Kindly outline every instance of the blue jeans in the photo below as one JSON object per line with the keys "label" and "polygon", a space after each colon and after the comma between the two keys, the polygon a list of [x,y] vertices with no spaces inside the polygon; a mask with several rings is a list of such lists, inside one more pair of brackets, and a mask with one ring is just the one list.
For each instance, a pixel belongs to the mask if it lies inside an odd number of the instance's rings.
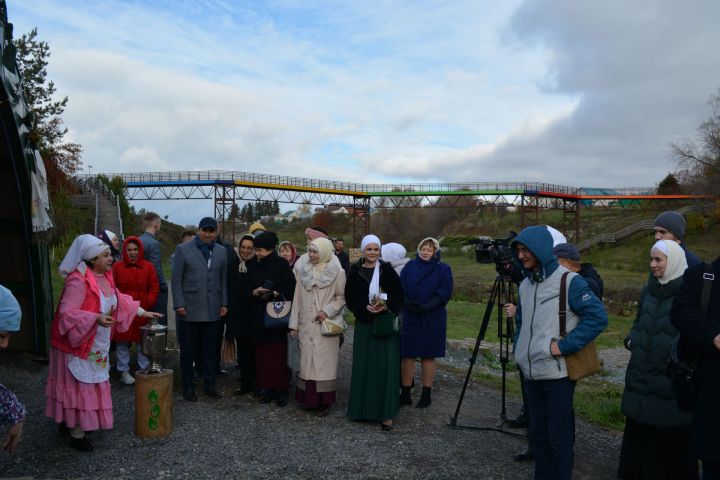
{"label": "blue jeans", "polygon": [[202,369],[205,390],[215,390],[216,361],[215,348],[217,336],[217,322],[190,322],[179,320],[181,333],[180,338],[180,359],[183,390],[193,389],[193,365],[197,352],[200,351],[202,356],[202,365],[195,365],[198,370]]}
{"label": "blue jeans", "polygon": [[575,424],[573,406],[573,398],[576,382],[571,381],[566,377],[561,379],[549,380],[527,380],[526,387],[526,392],[529,408],[529,419],[530,423],[529,440],[535,455],[535,470],[534,479],[539,480],[571,480],[574,460],[574,448]]}

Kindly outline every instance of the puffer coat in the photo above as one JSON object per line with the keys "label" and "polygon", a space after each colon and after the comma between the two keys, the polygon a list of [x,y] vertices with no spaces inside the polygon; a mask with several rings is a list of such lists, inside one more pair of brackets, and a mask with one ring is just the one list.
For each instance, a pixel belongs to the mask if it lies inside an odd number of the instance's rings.
{"label": "puffer coat", "polygon": [[682,286],[683,278],[679,277],[662,286],[652,274],[642,292],[636,319],[625,342],[632,354],[626,372],[625,386],[621,406],[623,414],[645,425],[657,427],[679,427],[691,425],[691,414],[678,410],[670,379],[667,375],[667,364],[673,339],[679,332],[671,325],[669,316],[674,298]]}

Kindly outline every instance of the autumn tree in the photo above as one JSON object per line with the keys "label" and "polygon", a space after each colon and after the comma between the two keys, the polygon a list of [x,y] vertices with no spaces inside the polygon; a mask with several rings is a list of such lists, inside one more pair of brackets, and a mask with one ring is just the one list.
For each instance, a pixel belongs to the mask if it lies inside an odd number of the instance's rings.
{"label": "autumn tree", "polygon": [[51,197],[68,190],[71,185],[69,177],[81,168],[81,145],[65,141],[66,128],[61,117],[68,103],[68,96],[57,99],[57,90],[54,83],[47,77],[47,68],[51,50],[47,43],[38,39],[36,28],[31,31],[14,40],[18,67],[22,77],[22,86],[31,118],[28,137],[33,146],[39,150],[47,170],[49,189]]}
{"label": "autumn tree", "polygon": [[720,194],[720,87],[717,92],[709,98],[708,104],[711,110],[711,116],[699,125],[695,139],[683,139],[678,142],[671,143],[672,154],[678,161],[682,168],[681,172],[686,182],[692,184],[696,193]]}

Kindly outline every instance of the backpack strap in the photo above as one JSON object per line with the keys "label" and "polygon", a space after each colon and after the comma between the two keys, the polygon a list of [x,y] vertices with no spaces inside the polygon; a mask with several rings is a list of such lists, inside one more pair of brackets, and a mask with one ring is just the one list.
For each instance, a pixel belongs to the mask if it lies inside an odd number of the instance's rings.
{"label": "backpack strap", "polygon": [[559,302],[559,309],[558,316],[559,314],[560,332],[560,337],[566,337],[566,326],[567,304],[567,288],[566,290],[567,277],[570,272],[566,272],[562,275],[560,283]]}
{"label": "backpack strap", "polygon": [[712,263],[704,262],[705,267],[705,271],[703,274],[703,285],[701,297],[701,308],[703,319],[707,317],[709,303],[712,284],[715,278]]}

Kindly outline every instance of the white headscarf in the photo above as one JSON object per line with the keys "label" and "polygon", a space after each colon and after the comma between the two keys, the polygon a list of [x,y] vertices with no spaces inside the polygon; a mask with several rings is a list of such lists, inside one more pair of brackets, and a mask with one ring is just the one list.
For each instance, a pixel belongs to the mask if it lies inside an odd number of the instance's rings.
{"label": "white headscarf", "polygon": [[[369,303],[373,303],[380,292],[379,278],[380,274],[380,262],[378,261],[375,265],[372,278],[370,282],[368,295]],[[374,235],[371,234],[364,236],[361,242],[361,251],[363,252],[368,245],[375,244],[382,250],[382,244],[379,238]]]}
{"label": "white headscarf", "polygon": [[398,243],[390,243],[382,245],[381,252],[381,256],[384,261],[391,263],[395,262],[402,259],[406,257],[407,252],[404,246]]}
{"label": "white headscarf", "polygon": [[336,277],[341,268],[339,264],[331,262],[333,255],[333,249],[332,242],[326,238],[320,237],[315,239],[308,244],[308,250],[317,251],[319,258],[318,264],[314,264],[309,261],[303,263],[298,272],[299,279],[304,288],[309,291],[316,285],[320,288],[324,288],[331,284]]}
{"label": "white headscarf", "polygon": [[74,240],[59,267],[59,273],[64,278],[72,272],[77,270],[84,275],[88,266],[83,262],[91,260],[110,248],[105,242],[93,235],[88,234],[84,234],[79,236]]}
{"label": "white headscarf", "polygon": [[662,277],[658,278],[659,283],[664,285],[681,276],[688,267],[684,250],[679,244],[674,241],[668,240],[658,240],[651,249],[651,255],[654,250],[666,256],[666,268]]}
{"label": "white headscarf", "polygon": [[418,243],[418,245],[416,251],[419,256],[422,245],[426,243],[427,241],[431,241],[433,243],[435,250],[435,254],[437,254],[441,250],[439,241],[436,239],[432,237],[426,237]]}
{"label": "white headscarf", "polygon": [[545,225],[547,230],[548,230],[552,237],[553,241],[553,247],[563,243],[568,243],[566,238],[561,232],[554,228],[548,225]]}
{"label": "white headscarf", "polygon": [[118,238],[116,234],[115,235],[112,231],[106,230],[104,231],[110,241],[111,241]]}

